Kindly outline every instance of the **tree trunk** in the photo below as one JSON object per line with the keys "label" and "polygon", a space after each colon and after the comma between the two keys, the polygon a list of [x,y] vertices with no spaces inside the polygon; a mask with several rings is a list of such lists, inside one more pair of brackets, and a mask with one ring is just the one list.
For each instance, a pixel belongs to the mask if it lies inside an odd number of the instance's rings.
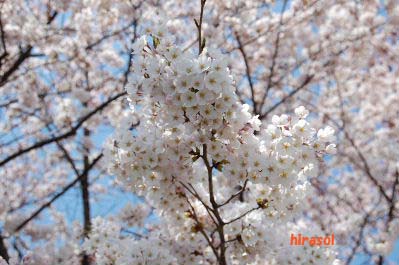
{"label": "tree trunk", "polygon": [[0,255],[4,260],[8,262],[9,260],[9,256],[2,236],[0,234]]}
{"label": "tree trunk", "polygon": [[[89,235],[91,228],[91,222],[90,205],[89,182],[89,171],[88,173],[87,169],[89,166],[88,150],[84,149],[85,153],[83,159],[84,167],[83,171],[87,173],[83,175],[80,181],[83,207],[83,218],[84,223],[83,228],[84,237],[87,237]],[[89,257],[84,253],[83,254],[82,261],[82,265],[90,265]],[[90,135],[90,131],[86,128],[84,130],[84,137],[88,137]]]}

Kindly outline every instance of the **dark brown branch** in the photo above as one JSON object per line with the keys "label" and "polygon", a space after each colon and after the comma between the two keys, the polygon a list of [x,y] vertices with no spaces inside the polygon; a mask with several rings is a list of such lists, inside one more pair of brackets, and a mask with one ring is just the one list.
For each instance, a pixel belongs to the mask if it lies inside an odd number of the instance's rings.
{"label": "dark brown branch", "polygon": [[[90,165],[89,162],[88,153],[87,155],[88,149],[84,148],[85,153],[83,157],[83,162],[84,170],[79,180],[80,182],[81,191],[82,195],[83,211],[83,233],[84,237],[88,236],[91,230],[91,223],[90,204],[89,181],[89,171],[88,169]],[[83,253],[82,261],[81,264],[84,265],[90,265],[90,263],[89,256],[85,253]],[[84,137],[89,137],[90,133],[90,131],[86,128],[84,128]]]}
{"label": "dark brown branch", "polygon": [[11,99],[13,100],[8,100],[10,101],[6,102],[0,104],[0,108],[8,107],[10,105],[19,101],[16,99]]}
{"label": "dark brown branch", "polygon": [[[18,57],[14,63],[11,66],[0,78],[0,87],[4,85],[12,74],[16,71],[25,60],[31,56],[31,53],[33,49],[33,46],[29,45],[25,48],[25,50],[24,51],[20,51],[20,53]],[[49,25],[54,20],[58,13],[56,11],[48,18],[47,25]]]}
{"label": "dark brown branch", "polygon": [[79,176],[79,172],[75,164],[75,163],[70,155],[63,145],[58,141],[56,143],[59,148],[60,148],[63,153],[66,160],[68,161],[72,168],[76,176]]}
{"label": "dark brown branch", "polygon": [[259,119],[263,119],[265,118],[273,111],[286,101],[291,98],[310,83],[314,76],[315,75],[307,75],[301,85],[296,88],[293,90],[291,92],[278,102],[276,103],[270,108],[266,111],[264,113],[260,114]]}
{"label": "dark brown branch", "polygon": [[18,245],[18,241],[16,238],[13,243],[12,242],[13,247],[16,251],[18,254],[19,261],[20,260],[22,260],[24,256],[23,252],[22,251]]}
{"label": "dark brown branch", "polygon": [[[128,60],[128,64],[126,69],[124,73],[123,87],[125,87],[128,81],[128,76],[132,62],[133,57],[133,53],[132,48],[130,48]],[[137,38],[137,20],[134,20],[133,24],[134,28],[133,36],[131,40],[131,47]]]}
{"label": "dark brown branch", "polygon": [[199,55],[200,54],[201,54],[205,44],[205,42],[202,38],[202,28],[203,14],[206,1],[207,0],[200,0],[201,7],[200,14],[199,23],[195,18],[194,21],[197,28],[198,34]]}
{"label": "dark brown branch", "polygon": [[257,207],[251,209],[245,212],[239,216],[225,223],[227,225],[239,220],[240,219],[244,217],[248,214],[254,211],[262,208],[261,206],[257,206]]}
{"label": "dark brown branch", "polygon": [[3,237],[0,234],[0,255],[4,260],[8,262],[9,261],[9,257],[7,249],[5,245]]}
{"label": "dark brown branch", "polygon": [[223,203],[218,205],[218,207],[221,207],[231,202],[234,198],[239,197],[241,197],[243,194],[246,188],[248,181],[248,179],[246,179],[242,188],[238,192],[234,194],[228,199]]}
{"label": "dark brown branch", "polygon": [[146,238],[147,238],[147,237],[141,234],[130,230],[125,228],[123,228],[122,227],[121,232],[126,232],[124,233],[130,234],[139,239]]}
{"label": "dark brown branch", "polygon": [[[286,101],[292,97],[304,88],[311,82],[315,75],[313,74],[311,75],[307,75],[301,85],[293,90],[286,96],[285,97],[259,116],[259,119],[263,119],[267,117],[268,113],[269,114],[277,108]],[[333,63],[333,59],[337,57],[343,53],[347,48],[345,48],[336,53],[335,53],[331,60],[327,60],[323,65],[324,68],[332,63]],[[281,81],[283,79],[283,75],[278,82],[277,83]],[[260,112],[263,107],[263,103],[259,111]]]}
{"label": "dark brown branch", "polygon": [[[81,186],[83,206],[84,226],[83,225],[84,231],[84,236],[87,236],[89,234],[91,225],[89,197],[88,185],[88,176],[89,172],[87,170],[87,173],[81,176],[80,180]],[[72,158],[67,151],[58,140],[56,143],[64,154],[64,156],[71,166],[77,177],[80,175],[76,166]],[[89,257],[83,252],[82,259],[82,265],[90,265]],[[89,166],[88,156],[84,154],[84,174]],[[87,136],[86,129],[85,130],[84,135]]]}
{"label": "dark brown branch", "polygon": [[371,181],[379,190],[382,196],[389,202],[391,201],[391,199],[387,194],[385,190],[375,177],[373,175],[371,172],[371,170],[367,161],[365,157],[358,147],[355,143],[354,141],[346,131],[344,131],[345,136],[348,140],[352,146],[355,150],[363,165],[363,168],[366,174]]}
{"label": "dark brown branch", "polygon": [[[392,192],[389,210],[388,212],[388,216],[386,224],[386,230],[388,230],[390,224],[394,218],[395,204],[396,204],[395,197],[397,196],[395,196],[399,182],[399,171],[397,170],[396,169],[395,175],[395,179],[394,183],[392,187]],[[380,255],[378,259],[378,263],[379,265],[383,265],[385,260],[385,257],[381,255]]]}
{"label": "dark brown branch", "polygon": [[110,103],[123,96],[126,95],[126,92],[122,92],[112,97],[105,102],[100,105],[96,108],[83,117],[79,119],[78,123],[69,130],[69,131],[54,137],[49,138],[38,142],[26,148],[20,150],[12,154],[4,159],[0,162],[0,166],[3,166],[12,160],[19,156],[29,152],[47,145],[64,139],[72,136],[76,134],[77,130],[89,119],[94,115],[109,105]]}
{"label": "dark brown branch", "polygon": [[266,90],[261,102],[259,106],[259,108],[258,112],[261,113],[263,107],[266,101],[269,92],[272,87],[272,77],[273,79],[276,64],[276,60],[278,55],[279,47],[281,32],[281,27],[283,23],[283,15],[285,11],[287,4],[287,0],[284,0],[283,5],[280,16],[280,18],[277,35],[274,45],[274,51],[272,57],[272,65],[271,63],[268,79]]}
{"label": "dark brown branch", "polygon": [[7,47],[6,48],[5,38],[5,34],[2,21],[2,17],[1,10],[0,11],[0,30],[1,38],[1,42],[3,49],[3,51],[1,55],[0,56],[0,68],[2,65],[2,60],[8,56]]}
{"label": "dark brown branch", "polygon": [[255,100],[255,93],[252,79],[251,75],[251,71],[247,56],[245,52],[244,48],[238,34],[236,34],[236,38],[239,46],[239,50],[241,53],[244,60],[245,65],[246,69],[246,76],[250,87],[251,95],[251,99],[253,103],[254,115],[258,114],[257,105],[256,101]]}
{"label": "dark brown branch", "polygon": [[90,50],[94,48],[96,46],[100,44],[105,40],[107,40],[107,39],[118,35],[122,33],[131,27],[135,25],[136,21],[135,19],[135,21],[118,30],[108,34],[105,34],[104,36],[90,44],[86,46],[85,50]]}
{"label": "dark brown branch", "polygon": [[211,217],[213,217],[214,216],[209,213],[213,212],[213,209],[204,202],[202,198],[201,198],[197,192],[193,187],[193,186],[189,184],[191,188],[191,189],[185,184],[181,181],[178,182],[193,196],[197,199],[198,199],[208,212]]}
{"label": "dark brown branch", "polygon": [[[367,176],[375,186],[379,189],[380,193],[388,203],[391,202],[391,199],[387,194],[382,186],[378,181],[373,175],[371,171],[370,167],[365,157],[347,131],[342,128],[342,126],[329,115],[327,113],[323,113],[324,116],[329,120],[338,128],[343,132],[345,137],[350,143],[355,150],[363,165],[361,169],[365,172]],[[308,105],[316,109],[314,105],[311,102],[305,101]],[[354,162],[353,163],[356,165]]]}
{"label": "dark brown branch", "polygon": [[399,173],[398,168],[395,172],[395,178],[394,183],[392,187],[392,193],[390,203],[391,204],[388,215],[390,221],[394,218],[395,202],[397,189],[399,184]]}
{"label": "dark brown branch", "polygon": [[70,189],[77,183],[79,182],[82,177],[86,174],[96,165],[98,161],[102,158],[103,154],[99,154],[80,175],[74,180],[66,186],[58,193],[51,199],[46,203],[44,204],[35,211],[26,219],[19,225],[17,227],[14,231],[14,232],[18,232],[19,231],[35,218],[44,210],[48,207],[55,201],[64,194]]}
{"label": "dark brown branch", "polygon": [[198,230],[203,236],[212,250],[216,258],[219,259],[219,254],[217,250],[213,244],[212,241],[204,230],[202,223],[200,222],[195,210],[195,209],[192,205],[187,197],[186,196],[186,200],[189,205],[191,209],[192,218],[193,218],[196,223]]}
{"label": "dark brown branch", "polygon": [[25,60],[30,57],[31,52],[33,48],[31,45],[27,45],[29,46],[23,51],[20,51],[20,53],[17,59],[11,66],[0,78],[0,87],[4,85],[7,81],[10,76],[14,73]]}
{"label": "dark brown branch", "polygon": [[352,260],[356,254],[357,250],[361,244],[363,239],[363,234],[365,227],[367,224],[369,216],[369,214],[366,214],[362,223],[360,227],[360,231],[354,246],[352,249],[352,251],[345,263],[347,265],[349,265]]}
{"label": "dark brown branch", "polygon": [[217,220],[218,224],[216,228],[217,231],[219,235],[220,244],[219,247],[219,254],[218,261],[219,265],[227,265],[226,254],[226,248],[227,248],[225,240],[224,230],[224,226],[225,224],[220,215],[218,208],[218,204],[216,203],[214,191],[212,171],[213,167],[208,160],[207,156],[207,145],[203,143],[203,152],[202,156],[201,156],[207,169],[208,177],[208,186],[210,201],[211,204],[213,209],[213,212]]}

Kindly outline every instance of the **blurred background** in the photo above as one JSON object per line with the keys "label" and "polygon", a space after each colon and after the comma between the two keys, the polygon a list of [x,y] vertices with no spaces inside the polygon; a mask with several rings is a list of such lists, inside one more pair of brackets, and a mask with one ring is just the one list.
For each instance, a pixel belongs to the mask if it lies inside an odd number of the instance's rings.
{"label": "blurred background", "polygon": [[[107,163],[103,155],[103,148],[114,127],[124,123],[133,128],[137,121],[130,113],[125,91],[132,62],[132,45],[141,33],[157,24],[160,17],[167,17],[167,25],[181,46],[195,52],[198,42],[193,18],[198,17],[199,1],[110,0],[1,0],[0,6],[0,254],[4,260],[21,260],[34,252],[36,264],[84,264],[79,250],[83,239],[89,232],[93,218],[99,216],[123,223],[123,232],[134,237],[146,233],[161,223],[143,199],[135,195],[107,173]],[[268,122],[274,114],[290,113],[301,104],[311,111],[309,120],[315,128],[328,123],[337,133],[337,153],[320,163],[318,178],[310,179],[315,193],[304,202],[306,210],[302,216],[327,233],[335,233],[340,258],[344,264],[399,264],[399,215],[398,211],[399,116],[399,2],[395,0],[292,0],[270,1],[208,0],[204,15],[203,32],[207,47],[219,49],[230,58],[228,63],[235,80],[238,95],[262,121]]]}

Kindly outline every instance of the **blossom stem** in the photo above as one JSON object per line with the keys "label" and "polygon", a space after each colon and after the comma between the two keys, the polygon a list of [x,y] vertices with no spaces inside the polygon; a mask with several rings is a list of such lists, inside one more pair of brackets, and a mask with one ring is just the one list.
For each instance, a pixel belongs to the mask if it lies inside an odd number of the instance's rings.
{"label": "blossom stem", "polygon": [[220,241],[219,250],[220,251],[218,259],[218,263],[221,265],[226,265],[227,263],[225,254],[226,250],[226,245],[224,233],[224,226],[225,224],[220,215],[219,210],[218,211],[219,206],[216,202],[214,194],[213,180],[213,176],[212,171],[213,167],[209,162],[207,156],[207,145],[203,143],[203,153],[202,158],[205,164],[207,169],[208,179],[208,185],[210,200],[213,210],[213,212],[218,222],[217,228],[216,228],[218,232]]}
{"label": "blossom stem", "polygon": [[202,39],[202,28],[203,14],[204,8],[206,1],[207,0],[200,0],[201,6],[201,8],[199,22],[196,20],[194,20],[198,31],[198,38],[199,50],[199,54],[201,54],[204,47],[204,43]]}

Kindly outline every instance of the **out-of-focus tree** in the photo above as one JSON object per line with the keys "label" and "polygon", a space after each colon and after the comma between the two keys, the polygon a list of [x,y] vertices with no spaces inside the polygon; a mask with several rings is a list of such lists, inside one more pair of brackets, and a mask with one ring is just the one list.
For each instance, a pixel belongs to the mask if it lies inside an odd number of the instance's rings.
{"label": "out-of-focus tree", "polygon": [[[111,191],[111,187],[106,189],[97,183],[104,175],[102,163],[102,143],[95,138],[112,123],[125,118],[125,104],[122,100],[131,60],[131,46],[136,36],[136,29],[143,11],[142,1],[121,1],[112,4],[106,1],[0,1],[1,48],[0,52],[1,144],[1,174],[1,227],[0,254],[6,260],[17,260],[24,257],[26,264],[89,264],[89,257],[79,250],[79,243],[90,231],[92,215],[90,210],[96,195]],[[81,190],[83,223],[67,224],[64,216],[53,207],[53,203],[75,186]],[[59,240],[64,242],[60,248]],[[143,213],[149,213],[143,208]],[[140,210],[135,215],[140,216]]]}

